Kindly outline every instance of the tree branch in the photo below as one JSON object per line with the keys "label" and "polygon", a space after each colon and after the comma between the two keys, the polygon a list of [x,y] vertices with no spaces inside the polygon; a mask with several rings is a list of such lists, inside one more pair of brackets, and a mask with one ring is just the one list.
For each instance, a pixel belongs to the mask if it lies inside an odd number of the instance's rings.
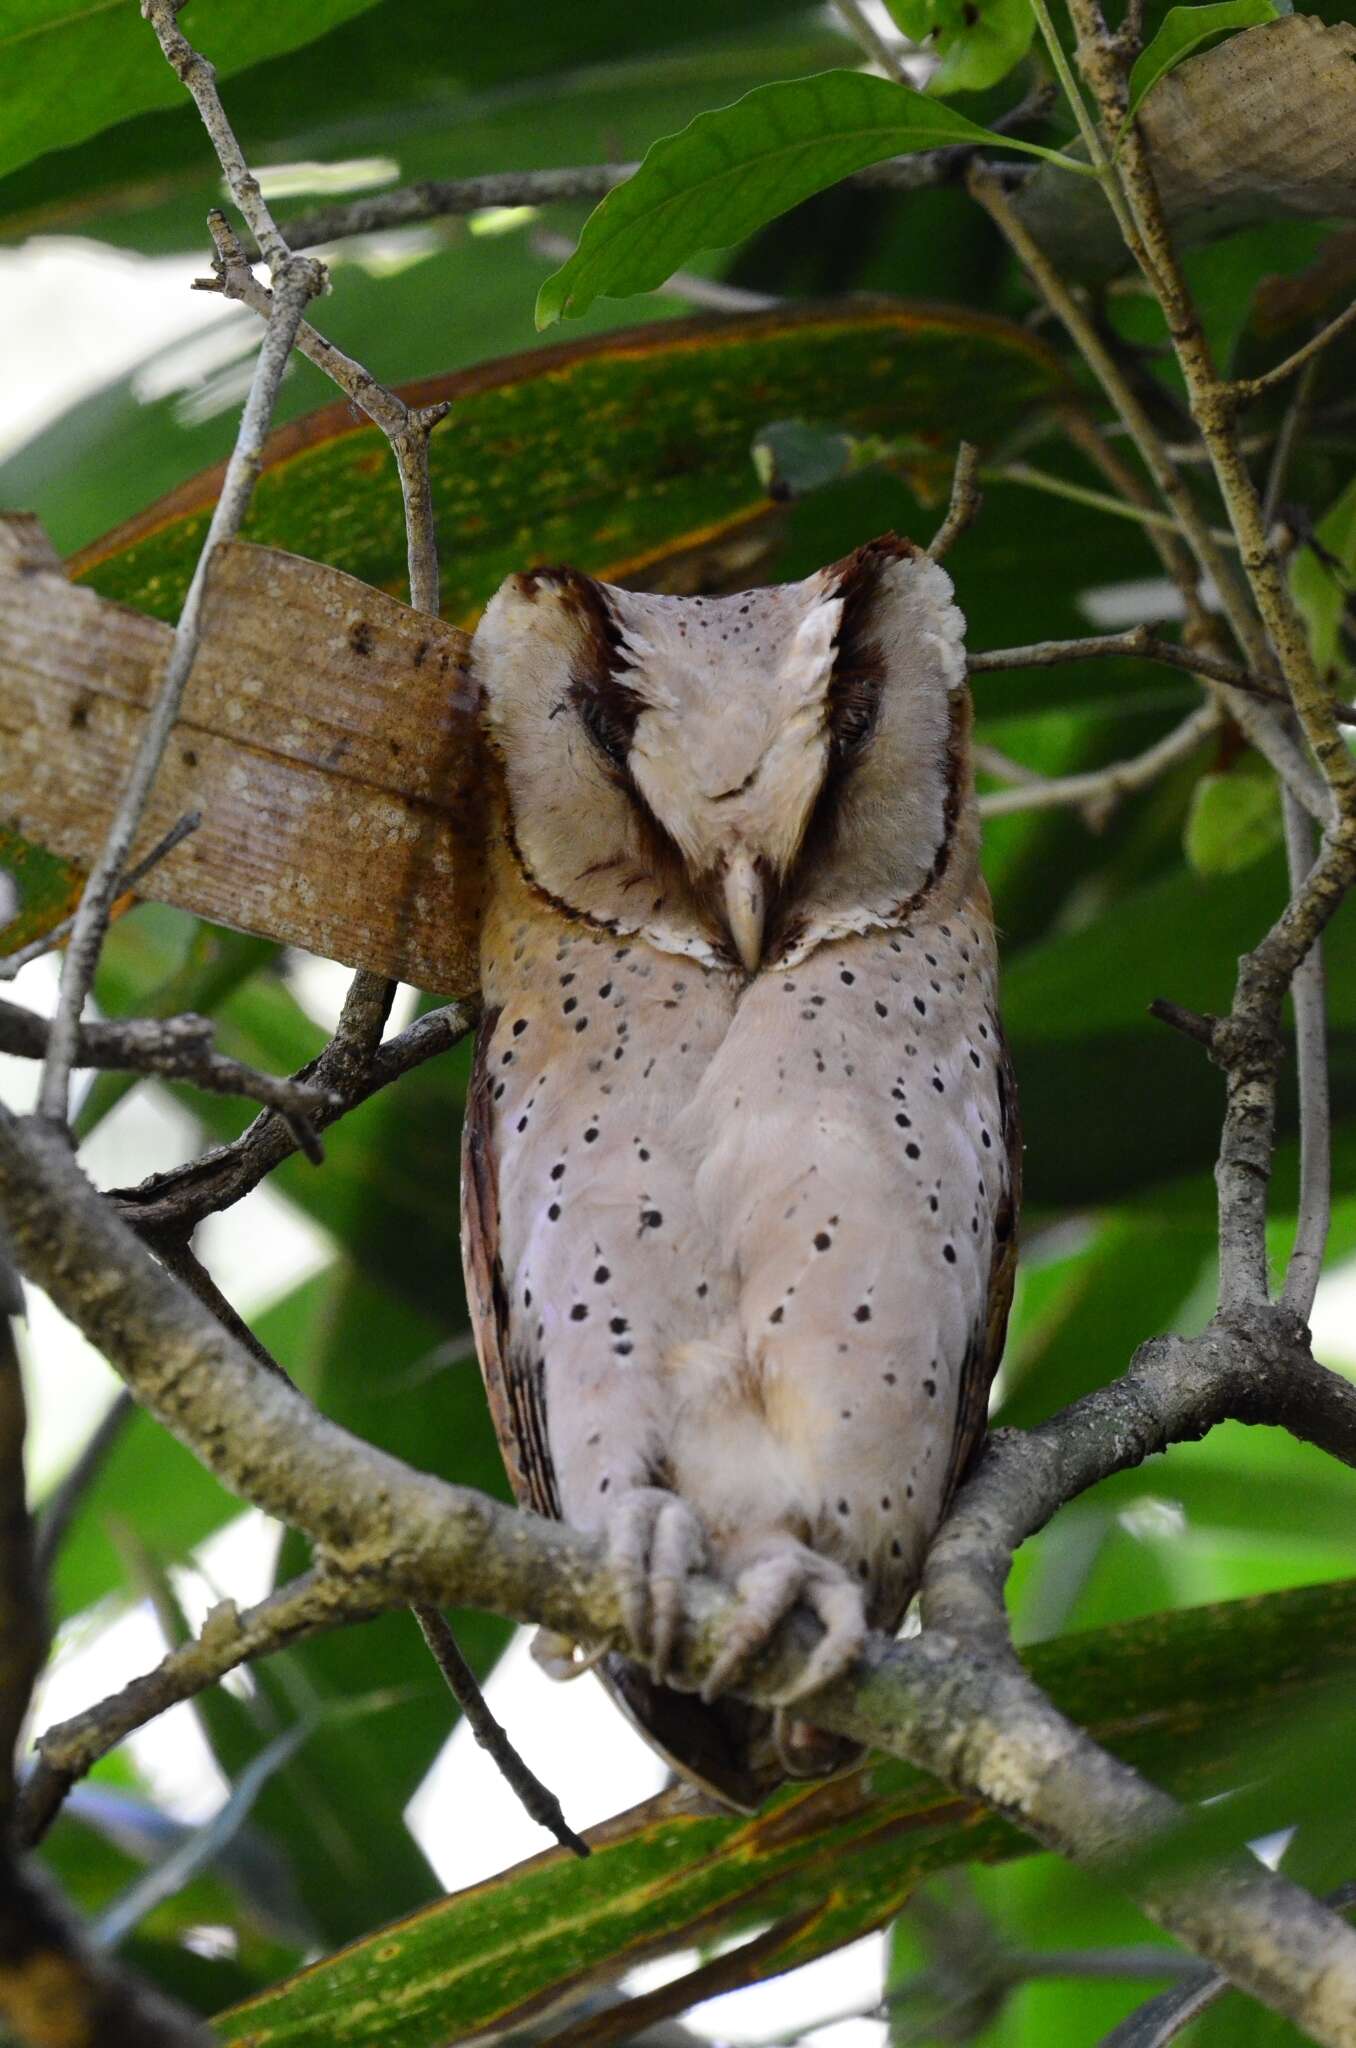
{"label": "tree branch", "polygon": [[[626,1648],[617,1593],[593,1539],[409,1469],[318,1415],[289,1384],[264,1369],[162,1269],[84,1178],[60,1136],[40,1121],[0,1113],[0,1204],[21,1263],[123,1373],[143,1403],[236,1493],[308,1534],[324,1570],[408,1601],[481,1605],[597,1645]],[[1150,1859],[1150,1845],[1182,1836],[1183,1811],[1068,1725],[1018,1670],[941,1634],[899,1645],[873,1639],[856,1673],[815,1699],[816,1722],[896,1753],[1010,1814],[1039,1840],[1085,1867],[1114,1876],[1147,1911],[1260,1998],[1286,2012],[1329,2048],[1356,2043],[1356,1935],[1307,1895],[1243,1855],[1206,1866]],[[731,1596],[711,1580],[692,1580],[682,1651],[683,1681],[694,1685],[713,1664]],[[764,1702],[785,1686],[815,1632],[807,1617],[785,1630],[747,1689]],[[1346,1405],[1328,1418],[1356,1442],[1356,1391],[1339,1382]],[[1273,1309],[1265,1326],[1230,1326],[1231,1340],[1252,1347],[1285,1312]]]}
{"label": "tree branch", "polygon": [[[277,1112],[293,1125],[298,1144],[315,1163],[322,1156],[311,1123],[327,1111],[338,1112],[343,1100],[334,1090],[297,1076],[269,1076],[212,1049],[212,1020],[188,1012],[167,1018],[138,1017],[81,1024],[75,1043],[73,1067],[132,1072],[188,1082],[210,1093],[249,1098]],[[0,999],[0,1053],[42,1060],[49,1045],[52,1028],[46,1020],[19,1005]]]}
{"label": "tree branch", "polygon": [[[1290,987],[1295,1019],[1300,1125],[1300,1183],[1296,1232],[1287,1269],[1283,1301],[1307,1324],[1322,1270],[1331,1216],[1331,1119],[1328,1075],[1325,979],[1321,941],[1316,939],[1295,970]],[[1286,789],[1281,790],[1287,857],[1292,893],[1301,892],[1315,855],[1310,820]]]}
{"label": "tree branch", "polygon": [[1094,824],[1102,824],[1122,798],[1148,785],[1180,761],[1188,758],[1218,728],[1222,712],[1213,699],[1195,710],[1168,734],[1137,756],[1086,773],[1040,781],[981,795],[977,801],[982,818],[1061,807],[1080,807],[1090,810]]}
{"label": "tree branch", "polygon": [[169,1652],[157,1667],[94,1706],[47,1730],[37,1739],[38,1761],[21,1785],[17,1815],[17,1838],[28,1848],[43,1838],[71,1786],[124,1738],[176,1704],[197,1695],[242,1664],[348,1622],[364,1620],[397,1604],[390,1596],[358,1579],[312,1570],[243,1612],[229,1599],[212,1608],[198,1637]]}
{"label": "tree branch", "polygon": [[[969,190],[999,227],[1042,298],[1061,322],[1126,427],[1159,492],[1174,514],[1200,568],[1213,578],[1231,627],[1254,673],[1265,673],[1270,665],[1266,639],[1233,564],[1217,544],[1184,479],[1168,457],[1150,417],[1087,316],[1009,202],[992,170],[975,160],[968,175]],[[1277,719],[1240,693],[1230,696],[1230,711],[1244,731],[1320,822],[1331,816],[1332,801],[1315,771]]]}
{"label": "tree branch", "polygon": [[940,562],[978,516],[984,500],[978,486],[979,468],[979,452],[976,445],[962,440],[958,445],[947,512],[926,552],[932,560]]}
{"label": "tree branch", "polygon": [[583,1860],[590,1854],[589,1845],[567,1824],[557,1796],[531,1771],[488,1706],[474,1674],[461,1651],[454,1634],[437,1606],[414,1602],[412,1610],[426,1644],[478,1744],[485,1749],[529,1816],[554,1835],[557,1841]]}
{"label": "tree branch", "polygon": [[1320,331],[1277,366],[1254,378],[1235,380],[1223,387],[1235,405],[1251,403],[1289,379],[1356,323],[1356,301],[1324,326]]}
{"label": "tree branch", "polygon": [[[184,604],[161,687],[146,724],[128,783],[84,888],[63,965],[60,994],[44,1066],[39,1102],[42,1115],[63,1126],[67,1118],[69,1078],[75,1058],[81,1013],[91,985],[111,909],[198,650],[202,596],[207,567],[218,544],[238,533],[252,492],[277,393],[306,302],[325,286],[324,270],[309,258],[291,260],[279,280],[276,307],[263,341],[223,484]],[[163,15],[166,0],[147,0]]]}
{"label": "tree branch", "polygon": [[[1289,694],[1280,676],[1256,675],[1202,649],[1186,647],[1161,638],[1152,626],[1141,624],[1120,633],[1091,636],[1073,640],[1037,642],[1026,646],[970,653],[966,661],[971,674],[1056,665],[1088,659],[1137,657],[1175,667],[1184,672],[1221,682],[1230,688],[1289,707]],[[1333,708],[1342,723],[1356,725],[1356,705],[1340,703]]]}
{"label": "tree branch", "polygon": [[[389,1003],[390,986],[381,975],[356,975],[336,1038],[293,1079],[320,1091],[324,1099],[311,1116],[319,1131],[403,1075],[454,1046],[475,1024],[477,1005],[456,1002],[420,1017],[403,1032],[367,1051],[375,1016]],[[163,1235],[184,1237],[206,1216],[239,1202],[275,1167],[300,1148],[295,1133],[273,1111],[265,1111],[235,1142],[211,1149],[181,1168],[152,1175],[135,1188],[114,1191],[111,1200],[139,1232],[153,1240]],[[353,1017],[366,1022],[366,1036],[359,1036]]]}

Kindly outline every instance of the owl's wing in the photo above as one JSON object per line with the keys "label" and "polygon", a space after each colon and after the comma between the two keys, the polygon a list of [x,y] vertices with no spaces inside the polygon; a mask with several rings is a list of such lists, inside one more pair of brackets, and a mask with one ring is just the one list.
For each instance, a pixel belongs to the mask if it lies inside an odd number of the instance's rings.
{"label": "owl's wing", "polygon": [[[463,1134],[462,1207],[463,1252],[469,1305],[494,1428],[515,1499],[546,1517],[563,1519],[548,1435],[541,1374],[531,1359],[514,1350],[499,1247],[498,1174],[493,1135],[491,1069],[487,1054],[499,1012],[486,1013],[478,1034]],[[694,1696],[654,1683],[643,1669],[612,1653],[598,1672],[606,1687],[645,1739],[725,1804],[752,1814],[785,1777],[768,1738],[770,1715],[731,1698],[705,1706]]]}
{"label": "owl's wing", "polygon": [[948,1506],[979,1450],[986,1431],[990,1390],[1002,1356],[1017,1264],[1017,1218],[1020,1210],[1022,1157],[1021,1127],[1015,1074],[1007,1044],[1000,1034],[997,1074],[1001,1122],[1000,1135],[1005,1149],[1006,1173],[1002,1195],[994,1215],[993,1248],[986,1301],[962,1367],[956,1424],[944,1498]]}
{"label": "owl's wing", "polygon": [[500,1012],[487,1012],[478,1032],[463,1135],[462,1208],[463,1252],[474,1337],[482,1368],[492,1420],[510,1484],[518,1502],[545,1516],[562,1519],[556,1479],[549,1444],[540,1371],[530,1359],[515,1354],[509,1340],[509,1320],[499,1248],[498,1180],[492,1128],[488,1047]]}

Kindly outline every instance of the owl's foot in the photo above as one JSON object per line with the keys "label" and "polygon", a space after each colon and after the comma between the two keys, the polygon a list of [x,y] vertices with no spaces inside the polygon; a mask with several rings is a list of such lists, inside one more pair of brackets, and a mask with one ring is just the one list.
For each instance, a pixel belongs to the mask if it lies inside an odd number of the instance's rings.
{"label": "owl's foot", "polygon": [[702,1697],[708,1704],[741,1678],[765,1648],[794,1605],[804,1603],[820,1621],[825,1632],[796,1679],[780,1695],[777,1704],[784,1707],[839,1678],[859,1656],[868,1634],[861,1589],[838,1564],[817,1554],[788,1536],[769,1546],[739,1573],[734,1586],[740,1604],[726,1631],[723,1647],[703,1687]]}
{"label": "owl's foot", "polygon": [[655,1683],[665,1684],[684,1608],[683,1581],[706,1567],[708,1559],[705,1532],[690,1508],[673,1493],[659,1488],[634,1488],[619,1497],[606,1522],[607,1557],[618,1585],[623,1617],[632,1641],[647,1660]]}

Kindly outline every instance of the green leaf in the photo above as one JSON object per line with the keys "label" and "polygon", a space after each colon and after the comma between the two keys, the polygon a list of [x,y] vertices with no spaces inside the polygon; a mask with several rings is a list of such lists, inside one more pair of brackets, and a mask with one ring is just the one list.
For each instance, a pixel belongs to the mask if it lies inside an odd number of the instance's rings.
{"label": "green leaf", "polygon": [[[679,1788],[592,1832],[593,1854],[583,1867],[562,1851],[533,1859],[359,1942],[215,2021],[220,2038],[241,2048],[357,2048],[437,2048],[516,2025],[606,1968],[615,1974],[631,1961],[806,1914],[800,1934],[769,1960],[780,1970],[881,1924],[922,1877],[949,1864],[1030,1854],[1030,1842],[993,1814],[955,1796],[899,1761],[877,1758],[830,1782],[782,1794],[753,1820],[710,1815]],[[1228,1790],[1236,1781],[1233,1761],[1240,1739],[1346,1682],[1356,1656],[1356,1581],[1164,1616],[1037,1645],[1026,1662],[1060,1707],[1129,1762],[1185,1798]]]}
{"label": "green leaf", "polygon": [[1277,843],[1282,828],[1275,781],[1263,763],[1256,768],[1204,775],[1194,787],[1184,841],[1188,861],[1197,874],[1207,878],[1232,874],[1262,857]]}
{"label": "green leaf", "polygon": [[543,284],[536,303],[539,327],[584,312],[600,294],[624,295],[658,288],[674,270],[699,251],[733,244],[801,201],[876,161],[954,143],[1017,148],[1088,176],[1090,169],[1043,147],[1001,137],[908,87],[866,74],[839,70],[757,88],[730,106],[699,115],[685,129],[655,142],[636,172],[591,213],[573,256]]}
{"label": "green leaf", "polygon": [[1292,560],[1290,575],[1292,592],[1307,625],[1316,663],[1324,674],[1350,675],[1351,664],[1342,647],[1342,621],[1351,597],[1356,570],[1356,478],[1351,480],[1314,529],[1319,549],[1309,546],[1299,549]]}
{"label": "green leaf", "polygon": [[942,60],[926,86],[929,94],[984,90],[1004,78],[1024,57],[1035,32],[1035,16],[1030,0],[886,0],[887,9],[902,31],[918,44],[929,43]]}
{"label": "green leaf", "polygon": [[[850,42],[831,21],[808,15],[801,0],[690,0],[680,10],[637,7],[632,0],[590,0],[587,7],[543,8],[540,0],[505,0],[489,11],[469,0],[445,0],[437,36],[428,34],[428,0],[381,0],[308,45],[302,82],[295,57],[279,56],[234,76],[225,94],[233,126],[253,166],[316,161],[329,167],[376,154],[397,157],[402,181],[482,174],[536,166],[639,157],[656,132],[752,85],[850,60]],[[0,179],[0,241],[19,240],[26,232],[99,234],[100,239],[159,252],[201,246],[203,213],[219,198],[219,171],[195,106],[172,79],[145,28],[139,30],[169,82],[172,101]],[[278,204],[292,218],[310,203],[301,196]]]}
{"label": "green leaf", "polygon": [[[612,580],[655,575],[663,563],[699,548],[706,559],[735,544],[747,564],[751,530],[771,509],[748,456],[756,430],[778,416],[828,417],[852,433],[895,433],[925,421],[928,471],[944,494],[959,437],[988,445],[1065,389],[1056,359],[1016,324],[961,309],[890,301],[805,307],[749,317],[654,324],[536,350],[416,385],[419,403],[451,400],[453,416],[429,445],[447,617],[469,623],[506,575],[533,561],[565,561]],[[403,597],[406,555],[398,478],[382,438],[346,401],[311,414],[271,437],[244,536],[320,559]],[[71,572],[108,595],[163,617],[176,617],[219,484],[209,470],[77,555]],[[0,496],[42,506],[43,474],[17,461],[0,471]],[[88,435],[73,459],[79,489],[96,488],[114,450],[101,449],[92,463]],[[118,444],[130,463],[134,442]]]}
{"label": "green leaf", "polygon": [[[0,103],[5,110],[0,172],[7,171],[45,152],[75,143],[146,109],[178,105],[185,89],[161,53],[151,28],[126,0],[0,0]],[[197,0],[188,33],[223,78],[265,58],[303,46],[335,24],[363,11],[373,0],[274,0],[266,7],[253,0]]]}
{"label": "green leaf", "polygon": [[1186,58],[1226,34],[1270,22],[1293,10],[1288,0],[1211,0],[1211,4],[1172,7],[1151,42],[1142,52],[1131,71],[1126,124],[1135,118],[1149,92]]}

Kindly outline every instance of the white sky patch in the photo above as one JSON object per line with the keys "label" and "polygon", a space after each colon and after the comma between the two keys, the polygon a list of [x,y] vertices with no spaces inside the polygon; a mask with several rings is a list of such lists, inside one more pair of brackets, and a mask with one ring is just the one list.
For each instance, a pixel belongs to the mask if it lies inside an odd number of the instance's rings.
{"label": "white sky patch", "polygon": [[372,189],[395,182],[401,173],[397,159],[379,155],[331,162],[307,160],[257,167],[255,174],[265,198],[270,201],[307,196],[332,196]]}
{"label": "white sky patch", "polygon": [[207,270],[206,254],[147,258],[75,238],[37,237],[15,249],[0,249],[0,306],[4,307],[3,340],[6,375],[0,386],[0,457],[21,445],[71,405],[123,375],[157,347],[241,316],[215,295],[191,291],[192,279]]}

